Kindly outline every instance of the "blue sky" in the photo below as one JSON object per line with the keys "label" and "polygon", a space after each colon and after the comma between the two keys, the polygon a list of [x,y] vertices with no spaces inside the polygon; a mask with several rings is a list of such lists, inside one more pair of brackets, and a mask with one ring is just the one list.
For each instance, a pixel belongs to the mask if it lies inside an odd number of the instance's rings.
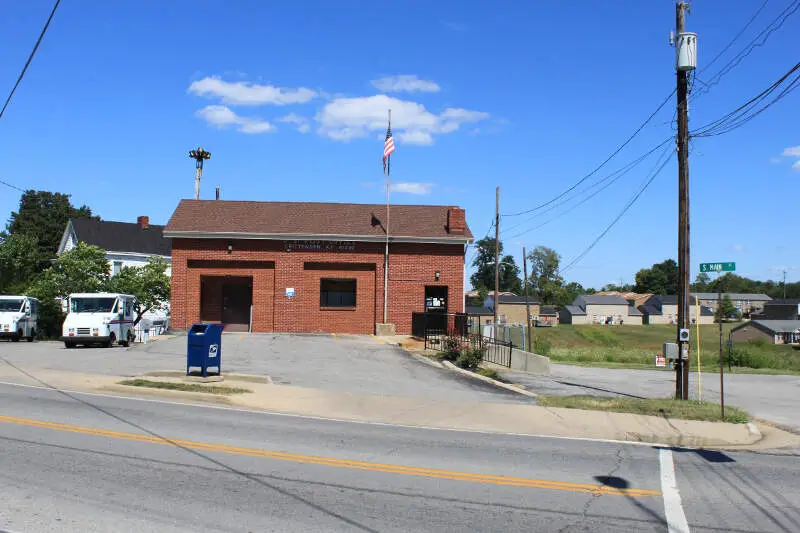
{"label": "blue sky", "polygon": [[[32,65],[0,125],[0,178],[21,187],[65,192],[106,219],[128,221],[147,214],[153,223],[166,223],[179,199],[193,196],[194,167],[186,152],[200,144],[213,154],[205,172],[201,196],[211,199],[218,184],[225,199],[383,203],[381,161],[385,109],[391,105],[397,149],[392,159],[393,202],[461,205],[477,238],[485,234],[493,217],[495,185],[501,186],[501,213],[520,212],[552,198],[597,166],[656,108],[675,86],[674,51],[667,43],[675,19],[673,1],[567,2],[409,2],[398,4],[360,1],[246,2],[185,1],[99,2],[64,0]],[[795,92],[743,127],[727,135],[694,140],[691,155],[692,277],[701,261],[736,260],[739,273],[761,279],[780,277],[779,267],[789,267],[789,278],[800,279],[796,223],[800,181],[799,92]],[[674,157],[628,213],[565,277],[595,288],[612,281],[632,282],[636,270],[677,255],[677,170]],[[503,217],[501,227],[506,250],[521,260],[521,247],[550,246],[560,252],[566,265],[597,237],[628,201],[656,163],[660,150],[596,197],[575,208],[583,195],[535,218]],[[797,61],[800,11],[692,104],[690,126],[697,126],[723,115],[767,87]],[[6,97],[52,6],[48,1],[8,3],[1,21],[0,88]],[[738,33],[762,2],[695,1],[686,28],[698,33],[700,70]],[[635,140],[585,185],[591,185],[672,135],[673,98]],[[707,82],[791,2],[771,0],[740,39],[698,79]],[[19,193],[0,185],[0,215],[17,207]],[[543,228],[518,234],[560,215]]]}

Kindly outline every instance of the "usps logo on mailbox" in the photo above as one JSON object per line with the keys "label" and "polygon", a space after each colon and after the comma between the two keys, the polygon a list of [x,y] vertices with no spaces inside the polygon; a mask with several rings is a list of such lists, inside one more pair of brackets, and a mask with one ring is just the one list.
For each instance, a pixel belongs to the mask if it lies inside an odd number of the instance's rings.
{"label": "usps logo on mailbox", "polygon": [[218,346],[217,344],[213,344],[209,346],[209,352],[208,357],[211,358],[216,358],[218,353]]}

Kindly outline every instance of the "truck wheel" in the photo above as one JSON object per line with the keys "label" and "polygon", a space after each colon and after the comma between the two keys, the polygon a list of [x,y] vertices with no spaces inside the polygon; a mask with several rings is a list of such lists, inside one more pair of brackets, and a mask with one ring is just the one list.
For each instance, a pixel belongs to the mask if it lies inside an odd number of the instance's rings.
{"label": "truck wheel", "polygon": [[23,334],[22,330],[19,330],[16,335],[12,337],[12,342],[19,342],[23,335]]}
{"label": "truck wheel", "polygon": [[114,333],[112,332],[107,342],[106,347],[109,348],[113,347],[116,342],[116,337]]}
{"label": "truck wheel", "polygon": [[37,333],[35,330],[31,330],[30,335],[26,340],[29,342],[33,342],[35,338]]}
{"label": "truck wheel", "polygon": [[75,348],[75,344],[74,342],[66,341],[64,342],[66,350],[67,349],[70,349]]}
{"label": "truck wheel", "polygon": [[120,342],[121,345],[126,348],[130,346],[132,339],[132,333],[133,332],[129,331],[125,340]]}

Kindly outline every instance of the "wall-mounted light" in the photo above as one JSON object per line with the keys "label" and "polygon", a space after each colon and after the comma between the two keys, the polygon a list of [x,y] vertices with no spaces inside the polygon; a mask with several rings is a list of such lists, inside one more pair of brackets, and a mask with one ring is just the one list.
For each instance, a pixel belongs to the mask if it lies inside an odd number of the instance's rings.
{"label": "wall-mounted light", "polygon": [[227,247],[227,250],[229,254],[231,254],[233,249],[233,246],[230,242]]}
{"label": "wall-mounted light", "polygon": [[440,280],[440,272],[441,271],[437,270],[435,272],[435,280],[438,281]]}

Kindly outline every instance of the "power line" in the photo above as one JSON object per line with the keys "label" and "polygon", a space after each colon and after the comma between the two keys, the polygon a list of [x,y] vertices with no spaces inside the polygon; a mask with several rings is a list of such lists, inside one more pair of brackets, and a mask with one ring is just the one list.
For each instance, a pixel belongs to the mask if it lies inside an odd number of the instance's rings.
{"label": "power line", "polygon": [[602,168],[631,142],[645,127],[653,118],[669,101],[676,91],[674,89],[659,105],[649,116],[621,145],[597,167],[559,195],[533,208],[521,211],[516,213],[504,214],[501,216],[508,217],[512,217],[527,214],[542,208],[558,200],[575,189],[596,173]]}
{"label": "power line", "polygon": [[657,168],[651,176],[617,216],[593,242],[564,268],[560,270],[560,274],[566,272],[586,256],[597,244],[614,226],[625,214],[640,197],[672,158],[670,154]]}
{"label": "power line", "polygon": [[769,0],[765,0],[757,10],[753,14],[747,23],[715,57],[700,70],[701,73],[711,67],[741,36],[750,26],[769,2]]}
{"label": "power line", "polygon": [[26,191],[21,188],[7,182],[1,179],[0,180],[0,184],[4,185],[12,189],[16,190],[20,192],[25,193]]}
{"label": "power line", "polygon": [[796,88],[800,77],[800,73],[770,102],[754,112],[756,107],[783,84],[794,73],[800,69],[800,62],[798,62],[777,80],[763,91],[734,110],[711,122],[700,127],[692,136],[697,137],[707,137],[729,132],[741,126],[762,112],[787,95]]}
{"label": "power line", "polygon": [[581,194],[586,193],[606,182],[606,184],[593,192],[574,206],[567,210],[552,218],[546,222],[530,229],[524,230],[507,238],[515,238],[531,231],[538,229],[567,214],[590,200],[615,183],[625,175],[631,171],[648,157],[666,144],[673,140],[673,137],[669,137],[644,154],[620,168],[578,193],[555,204],[542,211],[533,214],[524,221],[510,227],[505,231],[511,231],[524,225],[538,217],[547,213],[579,197]]}
{"label": "power line", "polygon": [[21,82],[39,47],[60,3],[60,0],[56,0],[51,12],[38,38],[34,47],[29,56],[27,61],[18,77],[16,82],[5,102],[5,103],[0,111],[0,119],[1,119],[14,94]]}

